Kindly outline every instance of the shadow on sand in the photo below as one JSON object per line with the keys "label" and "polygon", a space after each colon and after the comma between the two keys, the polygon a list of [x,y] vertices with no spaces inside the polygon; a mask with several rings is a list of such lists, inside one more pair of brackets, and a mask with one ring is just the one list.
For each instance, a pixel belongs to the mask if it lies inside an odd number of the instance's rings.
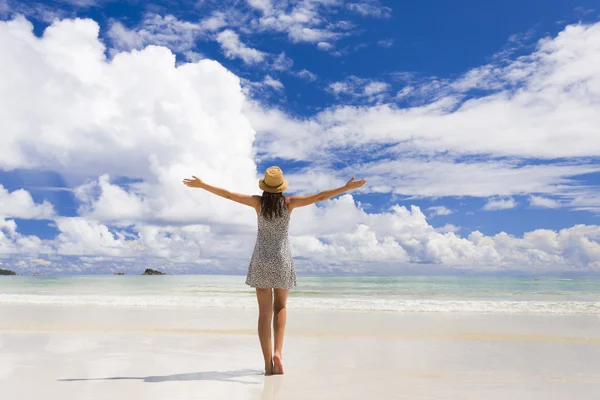
{"label": "shadow on sand", "polygon": [[153,383],[160,382],[183,381],[214,381],[235,382],[245,384],[259,384],[259,382],[249,382],[236,379],[237,378],[252,376],[263,375],[263,371],[244,369],[246,370],[222,371],[209,371],[193,373],[175,374],[171,375],[159,376],[135,377],[117,377],[95,378],[58,379],[58,381],[67,382],[79,381],[120,380],[140,380],[144,382],[149,382]]}

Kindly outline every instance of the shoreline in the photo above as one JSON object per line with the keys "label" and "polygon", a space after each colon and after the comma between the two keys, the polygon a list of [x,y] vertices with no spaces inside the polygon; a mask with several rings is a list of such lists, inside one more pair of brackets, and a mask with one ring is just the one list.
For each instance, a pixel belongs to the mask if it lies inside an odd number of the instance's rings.
{"label": "shoreline", "polygon": [[[550,342],[551,338],[580,339],[594,343],[600,341],[600,316],[581,314],[503,314],[423,312],[407,313],[384,311],[365,311],[297,309],[288,304],[288,322],[285,336],[312,337],[323,336],[387,339],[394,340],[416,337],[438,339],[449,338],[464,339],[481,337],[487,340],[499,340],[503,337],[529,341],[533,338],[545,338]],[[258,308],[228,308],[222,307],[186,308],[117,307],[111,306],[10,305],[0,304],[0,331],[42,332],[45,328],[48,332],[61,331],[104,332],[152,332],[202,334],[217,333],[221,334],[254,335]]]}

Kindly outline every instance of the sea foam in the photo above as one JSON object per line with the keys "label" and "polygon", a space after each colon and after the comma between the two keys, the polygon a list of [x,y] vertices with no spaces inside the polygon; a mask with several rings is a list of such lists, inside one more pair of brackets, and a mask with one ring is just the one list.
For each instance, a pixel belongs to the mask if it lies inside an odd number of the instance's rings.
{"label": "sea foam", "polygon": [[[584,301],[538,301],[522,300],[518,301],[498,300],[456,300],[400,299],[350,298],[327,298],[323,297],[299,298],[289,297],[288,308],[353,311],[381,311],[407,313],[434,312],[447,313],[522,314],[577,314],[600,315],[600,302]],[[173,296],[166,295],[156,296],[96,295],[46,295],[0,294],[0,305],[39,305],[72,306],[135,307],[170,308],[196,308],[207,307],[230,308],[256,308],[256,299],[252,296],[204,296],[200,295],[192,296],[187,295]]]}

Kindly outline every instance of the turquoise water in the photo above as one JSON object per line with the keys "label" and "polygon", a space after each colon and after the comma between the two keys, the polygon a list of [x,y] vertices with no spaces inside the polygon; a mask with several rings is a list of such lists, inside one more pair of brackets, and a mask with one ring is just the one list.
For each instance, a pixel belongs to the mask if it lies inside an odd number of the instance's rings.
{"label": "turquoise water", "polygon": [[[544,277],[540,278],[494,277],[346,277],[299,277],[297,287],[290,292],[289,307],[332,310],[369,310],[403,312],[444,312],[534,314],[600,314],[600,277],[569,279]],[[253,289],[245,285],[243,276],[190,275],[173,276],[82,276],[36,277],[21,276],[0,278],[0,304],[92,305],[118,307],[236,307],[247,308],[257,306]]]}

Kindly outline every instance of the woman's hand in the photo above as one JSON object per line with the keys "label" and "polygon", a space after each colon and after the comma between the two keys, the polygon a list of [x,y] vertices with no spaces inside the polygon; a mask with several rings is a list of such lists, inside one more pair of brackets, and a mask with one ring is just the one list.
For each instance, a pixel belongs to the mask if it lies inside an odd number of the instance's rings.
{"label": "woman's hand", "polygon": [[192,176],[193,179],[191,179],[187,178],[183,180],[183,183],[187,186],[193,188],[201,188],[204,183],[204,182],[195,176]]}
{"label": "woman's hand", "polygon": [[353,177],[346,183],[345,187],[349,190],[357,189],[358,188],[362,186],[366,183],[366,180],[364,179],[360,179],[362,180],[354,181],[355,177]]}

